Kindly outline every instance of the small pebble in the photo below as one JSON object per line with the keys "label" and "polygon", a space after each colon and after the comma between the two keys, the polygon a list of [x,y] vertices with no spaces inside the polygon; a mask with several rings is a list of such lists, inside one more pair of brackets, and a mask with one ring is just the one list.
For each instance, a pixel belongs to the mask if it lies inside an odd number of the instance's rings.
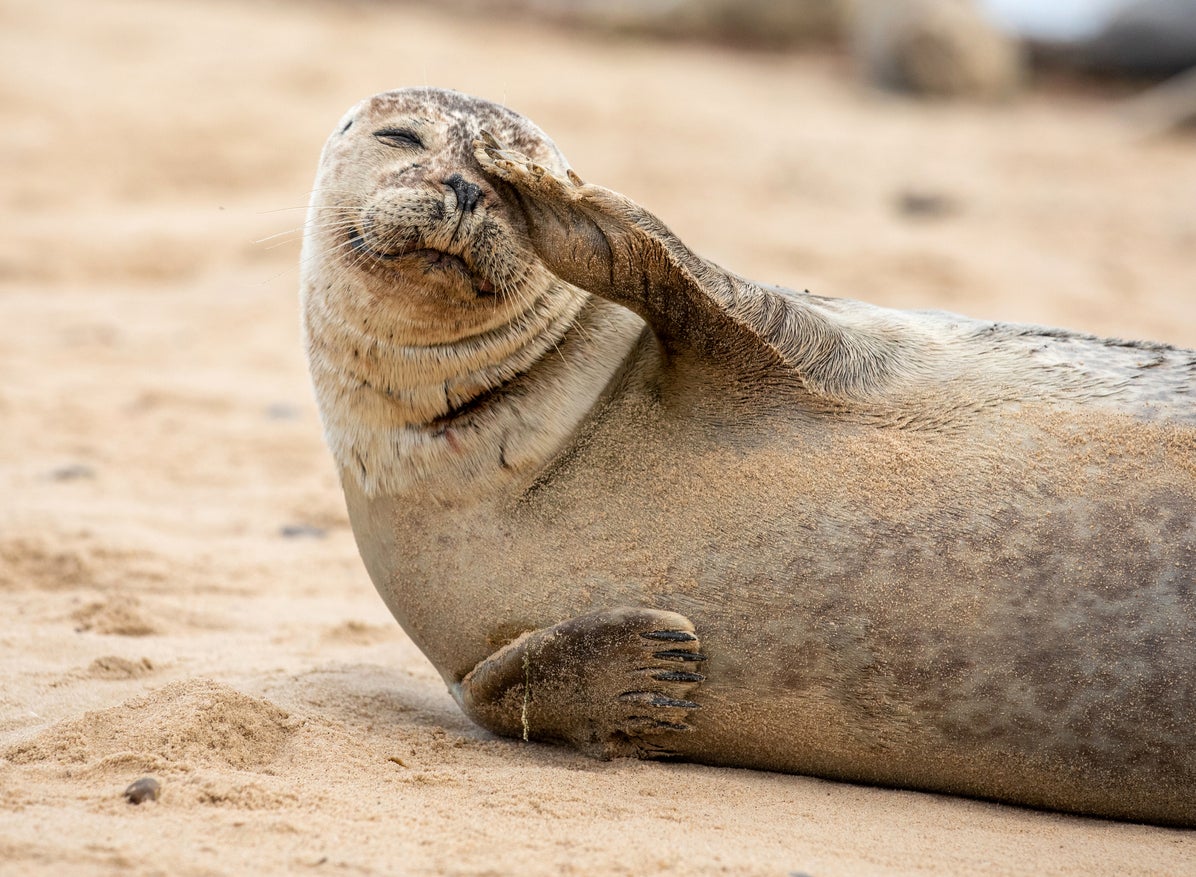
{"label": "small pebble", "polygon": [[280,535],[285,538],[311,538],[320,539],[326,537],[326,530],[322,528],[307,524],[292,524],[283,526],[280,530]]}
{"label": "small pebble", "polygon": [[269,419],[278,420],[296,420],[299,416],[299,409],[295,406],[284,403],[272,403],[265,410],[266,415]]}
{"label": "small pebble", "polygon": [[62,466],[54,469],[49,472],[49,476],[52,480],[61,481],[71,481],[83,479],[90,479],[95,477],[95,470],[88,465],[76,463]]}
{"label": "small pebble", "polygon": [[159,798],[160,786],[158,781],[151,777],[142,777],[128,786],[123,794],[128,803],[138,805],[146,801],[155,801]]}
{"label": "small pebble", "polygon": [[941,217],[957,212],[957,204],[949,197],[938,193],[923,191],[906,190],[898,194],[896,201],[896,206],[899,213],[907,216],[930,217]]}

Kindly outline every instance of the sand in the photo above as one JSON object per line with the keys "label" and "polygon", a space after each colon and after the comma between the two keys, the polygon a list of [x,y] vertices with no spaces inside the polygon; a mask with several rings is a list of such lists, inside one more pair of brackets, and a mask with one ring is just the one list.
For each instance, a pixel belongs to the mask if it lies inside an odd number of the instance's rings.
{"label": "sand", "polygon": [[[1196,150],[1192,140],[1138,141],[1112,117],[1107,97],[1078,87],[1049,87],[1008,106],[922,105],[871,95],[852,86],[843,60],[830,55],[756,54],[708,46],[597,39],[517,22],[459,23],[446,14],[386,4],[0,1],[0,157],[0,491],[0,874],[813,874],[1179,874],[1196,870],[1196,833],[1070,817],[947,797],[692,765],[592,761],[565,751],[492,738],[462,717],[433,670],[392,621],[361,568],[311,398],[296,327],[297,235],[320,144],[346,106],[372,92],[409,83],[457,87],[512,104],[550,131],[583,176],[626,192],[658,213],[697,250],[748,276],[828,294],[1196,345]],[[121,792],[143,774],[161,781],[161,799],[133,807]]]}

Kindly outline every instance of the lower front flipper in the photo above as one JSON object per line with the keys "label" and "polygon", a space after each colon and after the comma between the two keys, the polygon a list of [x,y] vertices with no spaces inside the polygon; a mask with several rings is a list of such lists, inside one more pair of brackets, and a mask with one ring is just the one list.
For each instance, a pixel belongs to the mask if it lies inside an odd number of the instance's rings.
{"label": "lower front flipper", "polygon": [[669,741],[690,730],[689,715],[700,706],[689,697],[704,678],[697,670],[704,659],[692,623],[677,613],[651,609],[621,608],[592,613],[525,634],[481,662],[451,689],[465,713],[485,728],[506,736],[566,742],[589,754],[604,757],[664,757],[674,754]]}

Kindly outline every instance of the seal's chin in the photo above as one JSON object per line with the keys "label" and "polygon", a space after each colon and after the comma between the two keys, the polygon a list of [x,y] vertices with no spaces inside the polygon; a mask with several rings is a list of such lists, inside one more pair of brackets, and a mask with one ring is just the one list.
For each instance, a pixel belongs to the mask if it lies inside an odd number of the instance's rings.
{"label": "seal's chin", "polygon": [[374,260],[386,263],[411,260],[402,267],[417,267],[427,272],[453,272],[464,278],[478,296],[492,296],[496,294],[495,286],[489,278],[481,276],[467,264],[461,256],[438,249],[413,245],[405,245],[383,251],[375,249],[368,244],[360,231],[353,229],[347,242],[351,249]]}

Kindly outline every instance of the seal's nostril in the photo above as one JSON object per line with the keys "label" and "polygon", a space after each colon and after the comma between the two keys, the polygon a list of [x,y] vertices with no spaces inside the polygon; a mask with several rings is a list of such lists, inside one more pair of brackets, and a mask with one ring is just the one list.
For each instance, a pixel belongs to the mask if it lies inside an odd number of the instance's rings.
{"label": "seal's nostril", "polygon": [[443,183],[454,191],[459,209],[465,212],[470,212],[474,210],[481,199],[482,193],[480,187],[467,181],[459,174],[455,173],[446,179]]}

